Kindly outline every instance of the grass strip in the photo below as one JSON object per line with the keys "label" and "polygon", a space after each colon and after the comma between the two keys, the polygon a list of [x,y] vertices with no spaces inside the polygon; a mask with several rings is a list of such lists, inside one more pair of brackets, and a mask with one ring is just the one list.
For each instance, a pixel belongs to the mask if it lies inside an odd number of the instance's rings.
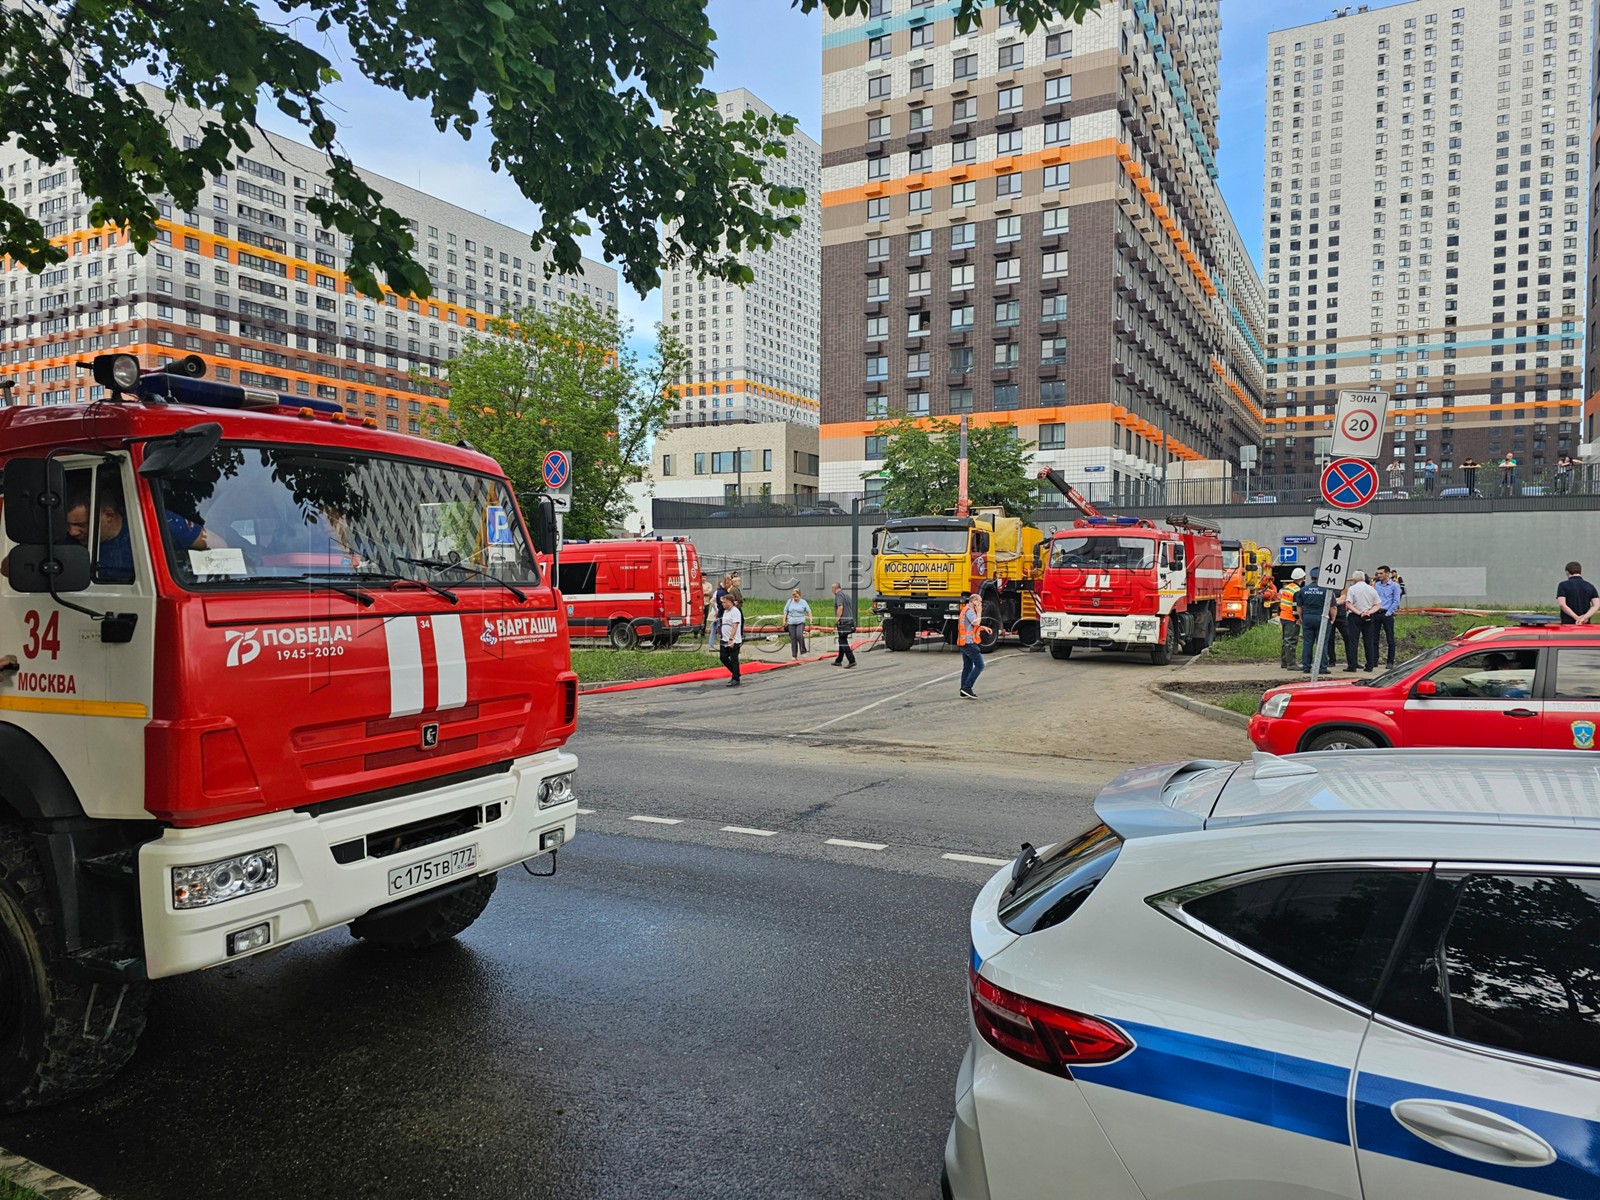
{"label": "grass strip", "polygon": [[[1507,618],[1503,613],[1490,615],[1403,613],[1396,618],[1397,663],[1475,627],[1502,624]],[[1239,662],[1278,662],[1281,653],[1282,637],[1281,625],[1276,621],[1269,621],[1235,637],[1218,638],[1210,653],[1215,660]],[[1336,631],[1329,631],[1335,660],[1343,656],[1343,637]],[[1386,648],[1380,643],[1380,654]]]}
{"label": "grass strip", "polygon": [[40,1194],[29,1188],[25,1187],[6,1178],[0,1176],[0,1200],[41,1200]]}
{"label": "grass strip", "polygon": [[638,649],[632,650],[574,648],[572,652],[573,667],[583,683],[616,682],[641,680],[707,669],[718,666],[718,657],[709,651],[697,650]]}

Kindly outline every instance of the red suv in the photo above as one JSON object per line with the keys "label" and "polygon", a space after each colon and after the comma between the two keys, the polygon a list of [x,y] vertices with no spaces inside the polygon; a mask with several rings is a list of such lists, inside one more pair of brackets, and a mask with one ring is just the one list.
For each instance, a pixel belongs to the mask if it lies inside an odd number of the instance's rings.
{"label": "red suv", "polygon": [[1256,748],[1273,753],[1379,747],[1479,746],[1524,749],[1595,750],[1600,711],[1600,626],[1531,625],[1473,629],[1374,678],[1293,684],[1267,690],[1248,730]]}

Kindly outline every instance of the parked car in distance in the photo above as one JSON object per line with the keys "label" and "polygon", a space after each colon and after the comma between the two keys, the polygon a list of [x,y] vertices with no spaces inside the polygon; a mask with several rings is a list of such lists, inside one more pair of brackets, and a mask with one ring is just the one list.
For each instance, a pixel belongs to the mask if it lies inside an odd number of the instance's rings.
{"label": "parked car in distance", "polygon": [[1380,747],[1471,746],[1522,749],[1593,749],[1600,716],[1600,626],[1533,624],[1479,628],[1463,634],[1385,672],[1368,677],[1288,684],[1267,690],[1248,730],[1255,747],[1272,753]]}
{"label": "parked car in distance", "polygon": [[1245,503],[1252,504],[1278,503],[1278,497],[1274,494],[1262,493],[1255,493],[1246,497]]}
{"label": "parked car in distance", "polygon": [[1441,490],[1438,494],[1440,499],[1484,498],[1482,491],[1475,489],[1470,490],[1464,487],[1449,487]]}
{"label": "parked car in distance", "polygon": [[1124,1200],[1255,1197],[1276,1200],[1487,1200],[1600,1194],[1600,1007],[1592,987],[1600,971],[1600,779],[1588,754],[1469,750],[1340,753],[1167,764],[1128,772],[1095,801],[1096,825],[1000,870],[979,893],[970,917],[969,1033],[945,1155],[944,1195],[951,1200]]}

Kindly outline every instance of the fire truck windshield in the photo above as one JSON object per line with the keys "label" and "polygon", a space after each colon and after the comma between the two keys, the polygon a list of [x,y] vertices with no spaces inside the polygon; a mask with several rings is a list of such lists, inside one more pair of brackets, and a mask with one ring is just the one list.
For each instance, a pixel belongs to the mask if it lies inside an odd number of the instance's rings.
{"label": "fire truck windshield", "polygon": [[929,553],[952,555],[966,554],[968,545],[968,529],[942,527],[922,529],[898,529],[885,531],[878,553],[902,555]]}
{"label": "fire truck windshield", "polygon": [[1050,563],[1051,568],[1085,568],[1147,570],[1153,567],[1153,540],[1103,535],[1057,537],[1051,544]]}
{"label": "fire truck windshield", "polygon": [[216,532],[226,549],[188,550],[173,544],[169,520],[160,530],[175,579],[185,586],[236,586],[264,580],[350,575],[401,580],[418,575],[409,559],[441,564],[429,577],[452,588],[536,582],[539,574],[505,480],[433,464],[354,454],[322,448],[225,443],[193,469],[153,481],[157,510],[181,515]]}

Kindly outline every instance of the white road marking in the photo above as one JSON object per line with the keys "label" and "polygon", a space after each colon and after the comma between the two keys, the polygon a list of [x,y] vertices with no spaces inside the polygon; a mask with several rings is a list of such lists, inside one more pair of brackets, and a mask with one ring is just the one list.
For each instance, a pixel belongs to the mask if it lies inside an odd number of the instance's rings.
{"label": "white road marking", "polygon": [[682,823],[681,819],[676,819],[644,815],[629,816],[629,820],[637,822],[667,825],[676,825]]}
{"label": "white road marking", "polygon": [[876,851],[882,851],[887,848],[886,844],[869,843],[844,839],[831,838],[826,840],[825,844],[857,849]]}
{"label": "white road marking", "polygon": [[761,837],[767,837],[776,836],[776,831],[771,831],[730,825],[721,828],[722,832]]}
{"label": "white road marking", "polygon": [[574,811],[579,815],[593,815],[596,810],[583,808],[579,808]]}
{"label": "white road marking", "polygon": [[[883,698],[850,712],[834,718],[806,730],[788,734],[790,738],[817,732],[839,722],[848,720],[867,712],[883,704],[899,699],[925,687],[959,678],[961,671],[956,671],[930,679],[898,693]],[[989,662],[998,660],[992,657]]]}
{"label": "white road marking", "polygon": [[951,853],[941,854],[942,859],[956,862],[971,863],[984,865],[1005,866],[1010,860],[980,856]]}

